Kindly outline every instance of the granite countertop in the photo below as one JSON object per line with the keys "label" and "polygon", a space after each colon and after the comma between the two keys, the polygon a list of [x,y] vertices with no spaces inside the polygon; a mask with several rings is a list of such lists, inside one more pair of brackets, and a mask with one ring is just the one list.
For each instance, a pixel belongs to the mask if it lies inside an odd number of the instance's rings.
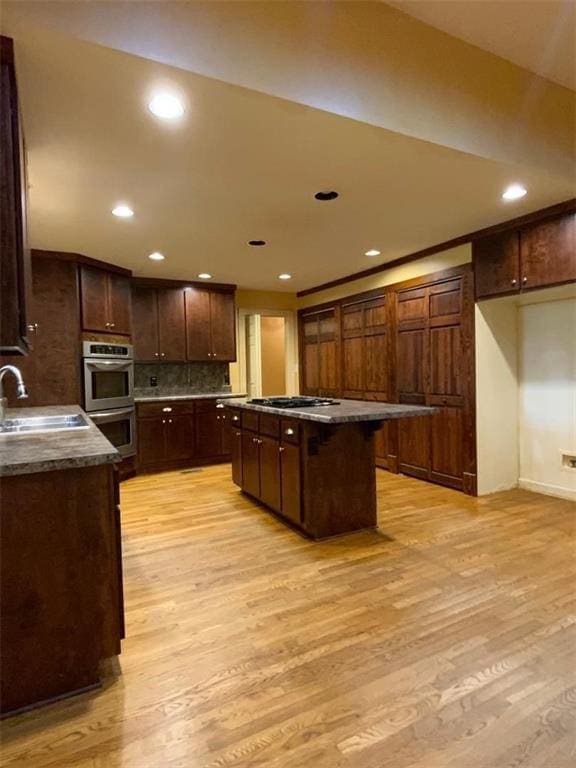
{"label": "granite countertop", "polygon": [[338,405],[310,407],[306,408],[277,408],[256,404],[252,404],[244,398],[226,402],[229,406],[291,418],[330,424],[371,421],[381,421],[404,418],[428,415],[435,413],[438,409],[432,407],[342,399],[338,398]]}
{"label": "granite countertop", "polygon": [[169,394],[158,392],[158,394],[135,394],[134,403],[141,403],[161,401],[193,400],[197,399],[223,399],[245,397],[245,393],[214,392],[206,393],[187,393]]}
{"label": "granite countertop", "polygon": [[6,419],[36,416],[71,415],[80,413],[87,417],[89,428],[30,434],[0,434],[0,476],[16,475],[92,466],[120,461],[121,455],[84,412],[80,406],[50,406],[25,408],[7,409]]}

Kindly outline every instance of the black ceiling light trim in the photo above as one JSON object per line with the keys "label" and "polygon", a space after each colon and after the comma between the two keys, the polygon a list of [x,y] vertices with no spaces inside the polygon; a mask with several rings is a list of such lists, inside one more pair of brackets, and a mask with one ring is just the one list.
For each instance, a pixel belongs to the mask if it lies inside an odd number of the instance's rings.
{"label": "black ceiling light trim", "polygon": [[247,243],[251,246],[264,246],[266,245],[266,241],[264,240],[251,240]]}
{"label": "black ceiling light trim", "polygon": [[317,192],[314,196],[316,200],[323,201],[330,201],[335,199],[339,197],[339,193],[333,190],[331,191],[321,191]]}

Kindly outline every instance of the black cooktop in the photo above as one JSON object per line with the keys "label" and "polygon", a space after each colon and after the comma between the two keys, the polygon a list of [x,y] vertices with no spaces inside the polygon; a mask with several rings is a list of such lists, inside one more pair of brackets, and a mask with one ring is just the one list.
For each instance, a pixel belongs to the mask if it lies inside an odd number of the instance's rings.
{"label": "black cooktop", "polygon": [[277,408],[300,408],[338,405],[339,401],[324,398],[304,397],[292,396],[294,397],[280,397],[254,398],[248,401],[249,403]]}

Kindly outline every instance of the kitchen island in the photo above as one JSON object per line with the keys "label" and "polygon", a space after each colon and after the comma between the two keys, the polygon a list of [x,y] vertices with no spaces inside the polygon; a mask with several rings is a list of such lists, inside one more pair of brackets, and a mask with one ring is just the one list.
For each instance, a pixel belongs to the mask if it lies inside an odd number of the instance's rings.
{"label": "kitchen island", "polygon": [[[114,466],[121,456],[79,406],[7,409],[5,428],[12,423],[13,432],[0,433],[0,628],[0,675],[3,683],[0,693],[0,713],[4,715],[100,685],[100,661],[120,653],[120,642],[124,634],[119,498]],[[56,429],[54,423],[54,419],[64,423]]]}
{"label": "kitchen island", "polygon": [[232,479],[243,491],[263,504],[287,522],[313,539],[321,539],[367,529],[377,527],[376,480],[373,436],[385,420],[426,416],[436,411],[430,407],[349,400],[340,400],[328,405],[281,408],[242,399],[223,401],[230,414],[232,429]]}

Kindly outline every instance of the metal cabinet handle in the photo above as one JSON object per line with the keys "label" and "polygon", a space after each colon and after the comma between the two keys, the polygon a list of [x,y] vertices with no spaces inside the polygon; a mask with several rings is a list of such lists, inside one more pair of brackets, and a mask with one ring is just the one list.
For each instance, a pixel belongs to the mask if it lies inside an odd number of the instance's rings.
{"label": "metal cabinet handle", "polygon": [[516,279],[512,279],[511,281],[511,285],[514,286],[517,284],[517,280]]}
{"label": "metal cabinet handle", "polygon": [[252,442],[255,443],[259,442],[258,441],[257,438],[252,438]]}
{"label": "metal cabinet handle", "polygon": [[162,419],[162,423],[165,424],[166,422],[166,420],[164,419]]}
{"label": "metal cabinet handle", "polygon": [[232,418],[233,421],[235,422],[239,421],[239,417],[236,415],[235,414]]}
{"label": "metal cabinet handle", "polygon": [[162,410],[164,412],[172,412],[172,407],[170,407],[166,406],[168,407],[163,407]]}
{"label": "metal cabinet handle", "polygon": [[281,446],[279,447],[279,451],[280,453],[284,452],[285,448]]}
{"label": "metal cabinet handle", "polygon": [[522,281],[524,284],[528,282],[528,279],[525,275],[522,279]]}
{"label": "metal cabinet handle", "polygon": [[161,357],[165,357],[165,353],[162,352],[161,355]]}
{"label": "metal cabinet handle", "polygon": [[291,436],[289,435],[294,435],[294,429],[290,428],[288,428],[285,430],[285,434]]}
{"label": "metal cabinet handle", "polygon": [[216,403],[216,408],[219,409],[223,409],[225,407],[224,404],[220,403],[218,403],[217,405]]}
{"label": "metal cabinet handle", "polygon": [[240,432],[236,432],[235,435],[237,437],[241,437],[242,433]]}
{"label": "metal cabinet handle", "polygon": [[113,328],[115,327],[115,323],[110,323],[110,327]]}
{"label": "metal cabinet handle", "polygon": [[159,357],[159,353],[157,352],[154,353],[155,357]]}

